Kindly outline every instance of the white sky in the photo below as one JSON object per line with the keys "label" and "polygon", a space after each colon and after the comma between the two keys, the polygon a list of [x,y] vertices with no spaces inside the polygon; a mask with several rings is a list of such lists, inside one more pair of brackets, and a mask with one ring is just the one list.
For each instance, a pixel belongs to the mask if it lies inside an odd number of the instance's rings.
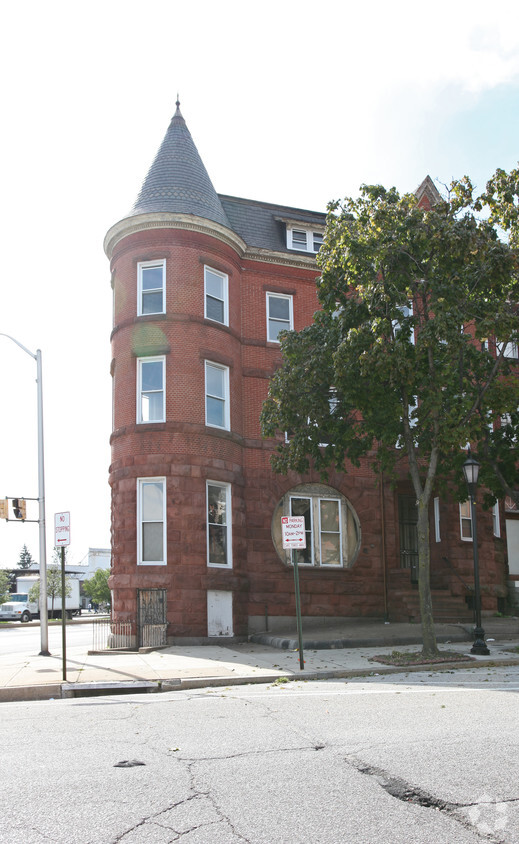
{"label": "white sky", "polygon": [[[248,3],[232,0],[181,0],[92,0],[87,4],[45,0],[6,3],[0,19],[3,36],[0,55],[2,183],[0,202],[2,253],[0,329],[43,356],[46,494],[48,560],[52,555],[54,512],[71,511],[70,562],[79,562],[90,547],[109,547],[109,477],[111,414],[110,344],[111,300],[108,262],[101,248],[105,232],[129,211],[169,124],[178,90],[183,114],[217,192],[324,211],[329,200],[357,193],[360,183],[380,183],[412,191],[427,174],[443,183],[467,173],[481,187],[498,166],[510,170],[519,159],[519,3],[515,0],[364,1],[336,0]],[[37,497],[36,363],[9,340],[0,336],[0,496]],[[37,525],[1,521],[0,526],[0,567],[15,566],[24,543],[39,558]],[[36,502],[28,514],[37,519]]]}

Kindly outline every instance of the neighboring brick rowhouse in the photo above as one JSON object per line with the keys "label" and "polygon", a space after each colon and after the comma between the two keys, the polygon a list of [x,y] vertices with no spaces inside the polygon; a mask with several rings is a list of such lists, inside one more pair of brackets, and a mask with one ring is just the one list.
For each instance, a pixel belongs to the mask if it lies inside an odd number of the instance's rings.
{"label": "neighboring brick rowhouse", "polygon": [[[275,476],[270,467],[271,444],[261,439],[259,416],[268,388],[268,379],[281,362],[279,343],[267,340],[267,293],[274,294],[272,316],[284,321],[291,307],[292,326],[297,330],[309,324],[317,307],[316,280],[318,275],[312,238],[324,230],[325,214],[216,195],[178,108],[132,212],[109,230],[104,244],[111,263],[114,303],[112,340],[113,430],[111,439],[112,535],[114,614],[118,620],[137,620],[139,590],[166,590],[168,637],[243,636],[268,622],[272,627],[295,615],[293,569],[276,549],[274,513],[288,492],[321,508],[321,500],[330,500],[333,513],[340,512],[342,535],[328,533],[327,541],[341,550],[329,566],[300,566],[302,611],[305,617],[388,616],[394,620],[417,616],[417,595],[410,568],[402,568],[398,492],[412,494],[405,481],[396,493],[387,483],[378,484],[366,464],[343,473],[331,472],[326,486],[318,476]],[[442,540],[431,545],[438,606],[456,617],[466,616],[465,588],[453,568],[471,584],[471,546],[460,540],[458,506],[442,504]],[[483,609],[497,609],[497,598],[505,595],[505,570],[502,551],[492,537],[491,517],[482,513],[480,528],[484,569]],[[211,397],[219,411],[226,404],[230,425],[206,424],[206,361],[214,365],[217,379],[228,375],[228,392]],[[139,267],[166,266],[156,303],[143,314],[139,297],[154,289],[146,280],[139,289]],[[211,308],[225,301],[226,319],[205,317],[205,267],[217,274]],[[164,361],[163,381],[138,381],[138,367],[148,360]],[[163,402],[163,416],[152,422],[138,418],[140,402]],[[207,482],[218,497],[219,514],[212,517]],[[157,479],[148,501],[138,482],[144,479]],[[161,549],[163,517],[165,513],[166,545]],[[301,248],[302,235],[306,235],[308,249]],[[231,511],[222,503],[230,494]],[[289,247],[286,234],[296,230]],[[223,278],[222,296],[217,283]]]}

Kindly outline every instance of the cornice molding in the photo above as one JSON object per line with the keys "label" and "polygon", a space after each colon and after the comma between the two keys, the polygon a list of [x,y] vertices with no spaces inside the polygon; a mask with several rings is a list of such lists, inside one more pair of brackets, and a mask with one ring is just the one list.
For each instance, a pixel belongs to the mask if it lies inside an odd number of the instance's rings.
{"label": "cornice molding", "polygon": [[318,270],[315,256],[272,251],[264,248],[250,247],[233,231],[215,222],[192,215],[181,214],[166,212],[159,212],[151,214],[145,214],[124,218],[109,229],[104,240],[104,252],[111,261],[116,245],[127,237],[139,232],[157,229],[173,229],[189,231],[204,234],[217,239],[234,249],[242,260],[248,260],[308,270]]}
{"label": "cornice molding", "polygon": [[214,237],[233,248],[241,258],[245,253],[247,248],[245,243],[235,232],[215,222],[193,215],[181,214],[166,212],[159,212],[151,214],[145,214],[124,218],[109,229],[104,240],[104,252],[111,261],[116,245],[125,238],[138,232],[155,229],[163,229],[167,228],[191,231]]}
{"label": "cornice molding", "polygon": [[243,257],[245,259],[283,266],[288,266],[308,270],[315,270],[319,272],[314,256],[306,255],[295,255],[288,253],[272,251],[255,247],[249,247]]}

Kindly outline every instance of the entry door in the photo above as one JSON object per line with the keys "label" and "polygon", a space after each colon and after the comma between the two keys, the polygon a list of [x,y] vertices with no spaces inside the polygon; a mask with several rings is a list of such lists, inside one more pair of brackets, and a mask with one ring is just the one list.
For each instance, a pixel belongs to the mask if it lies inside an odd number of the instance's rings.
{"label": "entry door", "polygon": [[138,613],[139,647],[160,647],[166,645],[167,614],[166,601],[166,589],[150,589],[148,590],[138,590]]}
{"label": "entry door", "polygon": [[402,568],[410,569],[412,582],[417,582],[418,578],[418,534],[417,530],[418,514],[418,510],[415,497],[408,495],[399,495],[398,499],[399,509],[400,556],[400,564]]}
{"label": "entry door", "polygon": [[207,590],[207,599],[208,637],[233,637],[233,616],[232,595],[232,591],[214,590]]}

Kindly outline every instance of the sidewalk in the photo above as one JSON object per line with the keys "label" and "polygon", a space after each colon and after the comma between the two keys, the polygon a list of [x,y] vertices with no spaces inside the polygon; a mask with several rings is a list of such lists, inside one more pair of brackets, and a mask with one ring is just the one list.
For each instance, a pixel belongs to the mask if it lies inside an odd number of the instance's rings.
{"label": "sidewalk", "polygon": [[[473,663],[451,663],[401,668],[369,661],[373,656],[396,649],[415,650],[421,643],[421,628],[415,624],[387,624],[377,621],[357,621],[340,627],[330,626],[310,631],[303,639],[304,670],[300,669],[296,634],[290,630],[286,635],[258,634],[254,641],[240,644],[222,641],[213,645],[178,645],[146,652],[107,652],[89,653],[85,647],[67,647],[67,682],[63,682],[61,652],[46,657],[26,654],[0,654],[0,701],[18,701],[130,692],[161,691],[209,686],[221,686],[276,681],[280,676],[295,679],[321,679],[419,671],[431,671],[490,664],[519,665],[519,655],[508,650],[519,645],[519,619],[484,618],[483,622],[490,655],[473,657]],[[436,635],[441,650],[470,653],[472,625],[436,624]]]}

